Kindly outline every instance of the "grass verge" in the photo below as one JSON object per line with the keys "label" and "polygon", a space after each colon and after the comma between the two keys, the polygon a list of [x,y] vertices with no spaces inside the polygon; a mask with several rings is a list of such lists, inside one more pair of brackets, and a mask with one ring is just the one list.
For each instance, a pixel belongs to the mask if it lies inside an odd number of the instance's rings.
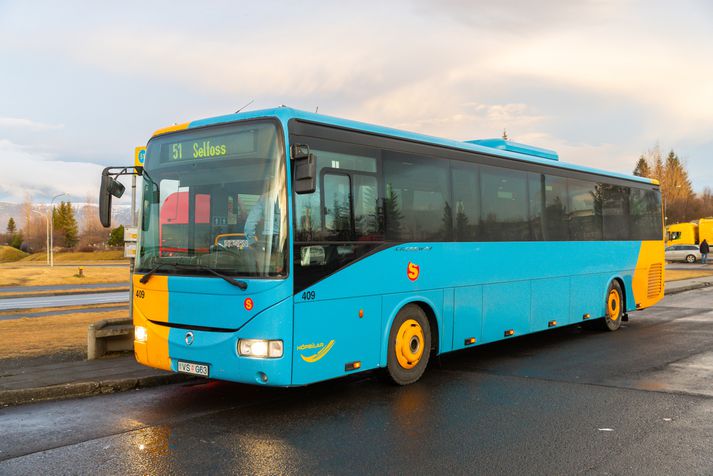
{"label": "grass verge", "polygon": [[102,319],[128,317],[128,309],[108,312],[97,309],[97,313],[71,314],[31,318],[22,318],[4,321],[0,321],[0,332],[6,344],[0,347],[0,359],[21,358],[28,358],[61,353],[85,353],[87,344],[87,329],[88,325]]}
{"label": "grass verge", "polygon": [[[125,260],[123,254],[123,250],[108,250],[106,251],[82,252],[55,252],[53,258],[55,262],[86,262],[93,261],[116,260]],[[25,257],[20,261],[25,262],[45,262],[47,258],[46,252],[38,252]]]}
{"label": "grass verge", "polygon": [[29,286],[52,285],[109,283],[124,282],[129,282],[129,267],[83,267],[84,277],[77,277],[79,267],[56,267],[52,268],[31,266],[24,266],[14,263],[3,265],[0,269],[0,292],[2,292],[2,286]]}
{"label": "grass verge", "polygon": [[665,274],[665,281],[669,282],[674,281],[696,278],[700,277],[713,276],[713,269],[709,270],[677,270],[679,269],[671,270],[666,269]]}
{"label": "grass verge", "polygon": [[0,263],[15,262],[29,256],[28,254],[10,246],[0,245]]}

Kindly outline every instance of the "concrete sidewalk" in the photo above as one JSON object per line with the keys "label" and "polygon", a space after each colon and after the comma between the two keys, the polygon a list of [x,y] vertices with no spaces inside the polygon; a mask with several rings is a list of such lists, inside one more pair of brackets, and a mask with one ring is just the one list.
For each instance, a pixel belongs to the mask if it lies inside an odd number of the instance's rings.
{"label": "concrete sidewalk", "polygon": [[[75,360],[63,362],[50,362],[45,358],[17,361],[11,367],[0,365],[0,406],[14,405],[44,400],[82,397],[128,390],[183,381],[193,377],[150,368],[139,365],[132,354],[124,355],[97,360]],[[713,286],[713,276],[666,282],[666,294],[673,294]]]}
{"label": "concrete sidewalk", "polygon": [[153,386],[183,381],[190,377],[185,375],[168,372],[139,365],[131,353],[95,360],[77,360],[62,362],[43,362],[44,359],[30,359],[27,365],[13,365],[14,368],[0,368],[0,407],[48,400],[90,396]]}
{"label": "concrete sidewalk", "polygon": [[713,276],[706,276],[704,277],[695,278],[666,282],[665,285],[665,295],[673,294],[706,287],[713,286]]}

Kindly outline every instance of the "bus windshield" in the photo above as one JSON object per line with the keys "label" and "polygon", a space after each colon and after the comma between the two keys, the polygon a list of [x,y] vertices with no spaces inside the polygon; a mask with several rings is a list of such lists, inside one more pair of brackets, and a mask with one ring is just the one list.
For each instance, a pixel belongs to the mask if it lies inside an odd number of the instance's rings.
{"label": "bus windshield", "polygon": [[681,232],[679,231],[674,231],[672,232],[668,232],[668,240],[678,240],[681,236]]}
{"label": "bus windshield", "polygon": [[198,275],[211,274],[211,270],[234,276],[283,278],[287,273],[287,211],[284,149],[275,124],[267,121],[256,121],[195,130],[161,136],[149,142],[143,177],[143,203],[141,213],[141,237],[137,254],[136,271],[147,272],[155,269],[161,273]]}

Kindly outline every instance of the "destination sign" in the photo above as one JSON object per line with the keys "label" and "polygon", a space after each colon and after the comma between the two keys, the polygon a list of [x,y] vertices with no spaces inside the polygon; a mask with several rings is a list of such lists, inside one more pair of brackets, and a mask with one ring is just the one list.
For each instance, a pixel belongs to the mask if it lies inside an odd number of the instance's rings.
{"label": "destination sign", "polygon": [[255,130],[249,130],[231,134],[226,134],[210,137],[203,137],[198,139],[170,142],[161,145],[161,150],[160,154],[162,163],[168,162],[194,160],[206,160],[224,158],[231,156],[237,156],[256,152],[257,147]]}

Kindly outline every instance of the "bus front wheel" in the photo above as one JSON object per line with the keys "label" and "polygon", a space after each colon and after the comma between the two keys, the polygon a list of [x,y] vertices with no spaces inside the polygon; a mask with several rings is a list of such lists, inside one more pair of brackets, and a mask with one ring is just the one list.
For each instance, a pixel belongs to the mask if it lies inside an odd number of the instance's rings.
{"label": "bus front wheel", "polygon": [[388,349],[387,367],[390,378],[398,385],[406,385],[416,382],[423,374],[429,361],[431,345],[431,335],[428,319],[421,307],[415,304],[408,304],[399,311],[392,324],[389,336]]}
{"label": "bus front wheel", "polygon": [[605,305],[606,306],[605,315],[602,321],[602,329],[610,331],[615,331],[620,328],[624,311],[624,304],[623,293],[619,282],[613,281],[610,285],[606,296]]}

